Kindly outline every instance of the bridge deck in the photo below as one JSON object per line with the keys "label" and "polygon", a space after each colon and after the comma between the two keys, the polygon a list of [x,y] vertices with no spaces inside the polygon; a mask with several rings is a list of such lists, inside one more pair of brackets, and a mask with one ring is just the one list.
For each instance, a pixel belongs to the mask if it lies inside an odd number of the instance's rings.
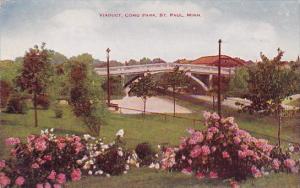
{"label": "bridge deck", "polygon": [[[141,74],[147,72],[167,72],[171,71],[177,66],[179,66],[181,70],[185,70],[185,71],[193,73],[209,75],[212,74],[218,74],[218,67],[214,66],[197,65],[189,64],[164,63],[159,63],[161,64],[152,64],[140,65],[124,66],[110,67],[110,74],[113,75],[124,75],[137,74]],[[221,74],[224,75],[229,75],[234,74],[234,72],[235,68],[226,68],[222,67],[221,70]],[[95,72],[96,71],[98,75],[103,76],[107,75],[107,68],[95,68]]]}

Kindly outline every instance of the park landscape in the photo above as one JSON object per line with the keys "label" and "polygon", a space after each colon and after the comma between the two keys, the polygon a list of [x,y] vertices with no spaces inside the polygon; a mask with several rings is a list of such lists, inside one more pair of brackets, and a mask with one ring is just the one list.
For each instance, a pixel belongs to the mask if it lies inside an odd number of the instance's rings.
{"label": "park landscape", "polygon": [[[138,187],[299,187],[300,183],[299,173],[300,127],[299,97],[300,89],[300,58],[289,61],[283,61],[284,52],[278,48],[276,57],[268,57],[261,53],[259,62],[248,62],[238,59],[238,65],[229,63],[237,61],[229,56],[214,56],[216,60],[197,66],[207,68],[216,67],[220,63],[222,69],[230,68],[234,71],[232,75],[213,74],[210,81],[192,72],[193,78],[197,77],[201,82],[207,85],[206,89],[186,74],[189,70],[180,68],[196,62],[183,59],[172,62],[166,62],[159,58],[152,60],[146,57],[138,61],[134,60],[124,63],[110,60],[109,51],[103,52],[107,54],[107,61],[99,61],[87,53],[68,58],[60,53],[47,48],[47,44],[43,43],[27,49],[24,56],[11,60],[1,60],[0,65],[1,84],[0,145],[0,183],[1,187]],[[107,74],[101,76],[97,70],[118,67],[149,65],[173,64],[171,69],[157,73],[146,70],[134,75],[112,75],[107,79]],[[217,96],[220,92],[221,109],[217,108]],[[224,103],[230,99],[239,99],[228,105]],[[123,99],[132,101],[126,103],[121,103]],[[159,99],[165,103],[153,103]],[[160,104],[169,105],[161,108]]]}

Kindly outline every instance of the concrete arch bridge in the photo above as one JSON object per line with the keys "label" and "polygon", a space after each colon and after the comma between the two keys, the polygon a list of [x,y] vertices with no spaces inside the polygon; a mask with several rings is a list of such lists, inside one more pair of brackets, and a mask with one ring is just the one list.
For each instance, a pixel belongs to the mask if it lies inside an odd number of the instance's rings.
{"label": "concrete arch bridge", "polygon": [[[122,76],[123,78],[126,76],[132,77],[122,85],[126,87],[132,82],[139,78],[142,75],[147,73],[154,74],[169,72],[173,71],[173,69],[178,65],[179,69],[185,71],[187,77],[188,77],[195,81],[204,91],[208,91],[212,86],[212,82],[213,76],[217,76],[218,72],[218,67],[214,66],[210,66],[190,64],[166,63],[162,63],[158,64],[150,64],[140,65],[124,66],[110,67],[110,75],[115,76]],[[221,67],[221,76],[232,76],[235,72],[235,68],[227,68]],[[107,68],[95,68],[96,73],[100,76],[107,76]]]}

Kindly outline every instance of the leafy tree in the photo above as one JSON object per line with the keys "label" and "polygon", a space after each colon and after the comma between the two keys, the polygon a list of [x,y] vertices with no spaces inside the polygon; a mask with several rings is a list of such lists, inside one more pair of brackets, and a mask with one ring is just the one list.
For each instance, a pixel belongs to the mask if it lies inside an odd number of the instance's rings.
{"label": "leafy tree", "polygon": [[17,86],[19,86],[21,90],[22,91],[26,91],[31,94],[33,95],[33,100],[35,123],[35,127],[39,126],[38,125],[37,112],[37,99],[38,95],[44,94],[47,88],[49,81],[50,75],[51,77],[50,65],[49,54],[47,49],[45,49],[45,43],[43,43],[40,48],[36,45],[35,44],[34,48],[30,48],[26,53],[23,60],[24,61],[21,73],[17,78],[16,80]]}
{"label": "leafy tree", "polygon": [[143,98],[142,99],[144,104],[144,115],[146,111],[146,105],[147,99],[151,97],[156,95],[156,84],[153,80],[152,75],[149,73],[147,73],[147,74],[140,77],[138,79],[136,82],[132,82],[129,86],[130,90],[129,91],[129,95],[132,95]]}
{"label": "leafy tree", "polygon": [[101,126],[104,123],[103,118],[105,112],[102,101],[102,91],[100,87],[101,81],[95,72],[94,73],[91,66],[89,63],[72,60],[68,64],[72,66],[68,75],[70,83],[69,90],[70,93],[69,98],[69,102],[75,115],[83,120],[93,136],[94,135],[99,135]]}
{"label": "leafy tree", "polygon": [[262,112],[267,114],[274,113],[276,114],[278,122],[278,142],[279,148],[281,143],[280,137],[281,131],[281,117],[283,108],[281,105],[283,100],[291,95],[295,92],[297,84],[297,76],[293,70],[285,67],[281,59],[284,53],[284,52],[278,49],[278,54],[272,59],[267,58],[266,56],[261,53],[261,59],[263,60],[253,67],[248,70],[249,75],[248,84],[248,94],[244,96],[252,102],[249,106],[245,106],[243,109],[252,112]]}
{"label": "leafy tree", "polygon": [[[120,76],[114,76],[110,77],[110,92],[113,97],[121,97],[125,95],[125,93],[123,89],[122,83],[122,79],[124,79]],[[107,91],[107,82],[106,78],[104,82],[101,86],[104,91]]]}
{"label": "leafy tree", "polygon": [[176,66],[173,70],[172,72],[164,73],[160,82],[164,88],[165,89],[172,88],[173,104],[173,114],[175,117],[176,109],[176,101],[175,94],[180,90],[178,89],[187,85],[187,79],[185,75],[185,72],[179,69],[179,66]]}
{"label": "leafy tree", "polygon": [[229,89],[227,93],[228,95],[236,97],[242,97],[246,94],[248,93],[248,83],[247,81],[249,77],[248,71],[247,69],[249,68],[245,67],[241,67],[243,68],[238,68],[235,73],[234,77],[230,80],[229,85]]}
{"label": "leafy tree", "polygon": [[141,59],[140,58],[139,64],[150,64],[152,62],[151,59],[144,57]]}

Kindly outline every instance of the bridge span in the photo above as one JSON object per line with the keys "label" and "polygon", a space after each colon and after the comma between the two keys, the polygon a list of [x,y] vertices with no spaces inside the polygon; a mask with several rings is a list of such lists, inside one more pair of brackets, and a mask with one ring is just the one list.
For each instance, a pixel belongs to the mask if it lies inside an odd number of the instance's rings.
{"label": "bridge span", "polygon": [[[208,91],[212,86],[212,78],[218,74],[218,67],[214,66],[210,66],[190,64],[165,63],[161,63],[159,64],[150,64],[140,65],[122,66],[110,67],[110,75],[121,76],[127,76],[131,75],[136,76],[128,82],[131,82],[123,85],[126,87],[132,82],[137,79],[142,75],[146,73],[154,74],[167,72],[171,72],[177,66],[186,73],[185,75],[195,81],[204,91]],[[221,76],[229,76],[235,73],[235,68],[227,68],[221,67]],[[96,73],[100,76],[107,76],[107,67],[104,68],[95,68]],[[197,77],[197,75],[203,76],[202,78]]]}
{"label": "bridge span", "polygon": [[[192,73],[206,75],[214,75],[218,74],[218,67],[214,66],[197,65],[191,64],[187,64],[167,63],[162,63],[158,64],[150,64],[140,65],[122,66],[110,67],[110,74],[113,75],[127,75],[140,74],[148,72],[153,72],[157,73],[162,72],[169,72],[173,70],[176,66],[179,66],[180,70],[183,70],[187,72]],[[222,67],[221,70],[221,75],[229,75],[234,74],[234,72],[235,68],[226,68]],[[96,73],[100,76],[106,76],[107,74],[107,69],[106,67],[104,68],[95,68]]]}

